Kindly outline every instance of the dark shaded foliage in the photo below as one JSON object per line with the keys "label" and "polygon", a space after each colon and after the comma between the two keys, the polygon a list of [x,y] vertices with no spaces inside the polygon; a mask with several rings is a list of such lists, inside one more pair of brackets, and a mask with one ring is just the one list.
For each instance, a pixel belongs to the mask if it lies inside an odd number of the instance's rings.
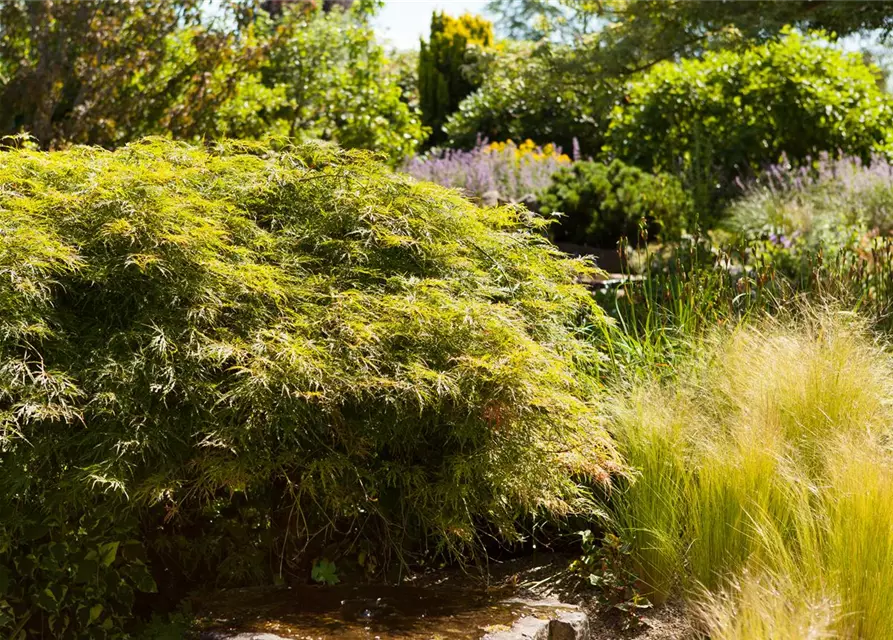
{"label": "dark shaded foliage", "polygon": [[613,247],[622,238],[630,238],[634,243],[643,232],[650,238],[660,237],[666,239],[677,237],[688,221],[692,210],[691,200],[677,179],[667,174],[650,174],[614,159],[609,165],[596,162],[578,162],[553,174],[552,184],[540,194],[539,202],[542,213],[562,213],[559,223],[552,228],[556,240],[599,247]]}

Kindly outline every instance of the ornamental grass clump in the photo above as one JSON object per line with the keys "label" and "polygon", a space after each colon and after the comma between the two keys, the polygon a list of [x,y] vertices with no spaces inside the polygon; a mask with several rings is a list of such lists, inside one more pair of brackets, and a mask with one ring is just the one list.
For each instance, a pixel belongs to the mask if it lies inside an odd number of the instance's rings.
{"label": "ornamental grass clump", "polygon": [[616,457],[592,410],[593,371],[600,355],[576,336],[579,322],[604,322],[586,289],[573,283],[583,266],[564,258],[537,233],[541,222],[519,207],[477,208],[450,190],[389,171],[365,152],[342,152],[330,146],[232,142],[202,147],[149,138],[113,152],[83,146],[52,153],[6,149],[0,156],[0,635],[103,636],[126,627],[135,598],[157,587],[169,594],[195,583],[223,585],[309,577],[313,557],[354,558],[367,570],[427,554],[470,555],[484,534],[507,543],[521,538],[521,519],[594,513],[587,486],[606,481]]}
{"label": "ornamental grass clump", "polygon": [[893,424],[893,358],[856,317],[849,313],[804,310],[797,319],[759,321],[713,333],[674,378],[634,383],[616,399],[609,422],[619,450],[629,463],[631,481],[616,490],[609,503],[614,527],[627,546],[643,591],[658,602],[676,593],[693,602],[709,638],[890,638],[893,630],[893,459],[889,445]]}

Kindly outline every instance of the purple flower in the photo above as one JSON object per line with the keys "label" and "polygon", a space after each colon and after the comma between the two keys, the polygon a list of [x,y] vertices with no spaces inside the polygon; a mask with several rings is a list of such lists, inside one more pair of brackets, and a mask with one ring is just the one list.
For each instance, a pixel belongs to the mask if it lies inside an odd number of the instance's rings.
{"label": "purple flower", "polygon": [[[552,153],[547,153],[539,146],[530,151],[523,151],[514,143],[494,146],[479,138],[477,146],[470,151],[456,150],[434,150],[423,156],[411,157],[404,162],[403,170],[418,179],[431,181],[445,186],[463,189],[469,196],[479,198],[489,193],[497,193],[502,200],[517,202],[529,195],[534,194],[550,184],[552,175],[563,166],[567,166],[570,161],[556,146]],[[579,144],[574,140],[574,156],[579,156]]]}

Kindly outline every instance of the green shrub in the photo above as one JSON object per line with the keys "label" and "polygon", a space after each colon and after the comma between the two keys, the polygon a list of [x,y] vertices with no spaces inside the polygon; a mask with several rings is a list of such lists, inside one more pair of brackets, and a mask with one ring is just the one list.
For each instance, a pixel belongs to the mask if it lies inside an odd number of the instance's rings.
{"label": "green shrub", "polygon": [[485,69],[481,86],[458,105],[457,109],[443,126],[451,146],[467,149],[475,146],[480,138],[492,140],[523,140],[529,138],[539,141],[550,141],[569,151],[577,139],[584,152],[592,153],[601,147],[603,139],[604,108],[599,107],[599,100],[605,93],[595,88],[582,88],[561,83],[550,69],[548,60],[536,54],[531,43],[505,43],[504,49],[494,54],[495,58]]}
{"label": "green shrub", "polygon": [[388,52],[386,71],[389,76],[393,77],[395,82],[400,88],[402,101],[406,103],[414,112],[418,112],[420,107],[420,101],[418,81],[419,51],[415,50],[400,50],[394,49]]}
{"label": "green shrub", "polygon": [[544,222],[519,207],[477,208],[450,190],[390,172],[364,154],[318,145],[291,147],[245,142],[198,147],[150,138],[113,152],[81,147],[50,153],[14,149],[0,153],[0,583],[0,633],[89,638],[112,635],[125,624],[134,590],[172,592],[192,584],[235,584],[293,577],[307,581],[314,552],[335,542],[333,561],[361,550],[380,563],[423,553],[471,553],[482,531],[508,542],[517,539],[519,517],[592,513],[585,482],[606,479],[616,462],[591,404],[597,353],[577,336],[579,322],[604,322],[587,291],[573,280],[583,267],[564,258],[537,233]]}
{"label": "green shrub", "polygon": [[273,134],[333,140],[346,147],[379,150],[397,162],[414,151],[425,135],[416,107],[408,104],[369,22],[376,3],[364,0],[345,12],[339,7],[327,12],[301,2],[281,12],[276,21],[245,3],[233,3],[221,8],[225,19],[209,20],[197,0],[143,0],[128,3],[98,2],[91,5],[39,3],[16,0],[0,4],[0,100],[5,106],[0,118],[0,134],[30,133],[46,149],[78,143],[115,147],[147,135],[166,135],[185,140],[226,137],[257,138]]}
{"label": "green shrub", "polygon": [[423,124],[431,129],[430,144],[439,144],[444,140],[443,126],[448,116],[456,110],[461,100],[477,88],[479,84],[465,69],[473,55],[470,46],[485,49],[493,45],[492,23],[484,19],[470,14],[465,14],[456,19],[441,12],[432,15],[429,42],[422,41],[418,61],[418,89]]}
{"label": "green shrub", "polygon": [[559,212],[564,216],[554,229],[555,239],[603,247],[613,246],[622,237],[637,239],[643,221],[649,237],[671,238],[678,235],[687,222],[691,209],[690,199],[677,179],[667,174],[653,175],[616,160],[607,165],[596,162],[578,162],[553,174],[552,184],[542,192],[539,199],[541,211],[546,214]]}
{"label": "green shrub", "polygon": [[647,170],[682,171],[697,194],[699,213],[717,215],[731,193],[735,178],[752,175],[766,165],[776,163],[784,153],[793,164],[801,164],[825,151],[860,156],[866,161],[876,147],[886,142],[893,117],[890,100],[877,85],[874,67],[867,66],[858,54],[846,54],[820,41],[789,32],[784,38],[744,50],[707,53],[703,58],[657,64],[642,77],[632,80],[623,99],[613,109],[608,134],[608,151],[616,157]]}
{"label": "green shrub", "polygon": [[[337,9],[330,12],[315,10],[307,15],[301,10],[288,10],[274,23],[260,29],[267,58],[261,62],[256,84],[267,92],[254,108],[268,123],[268,131],[305,139],[316,138],[335,141],[343,147],[370,149],[383,152],[396,162],[413,153],[425,135],[418,112],[403,100],[403,93],[369,22],[371,2],[357,2],[348,12]],[[239,118],[233,118],[235,133],[242,122]],[[241,105],[237,96],[230,104]]]}
{"label": "green shrub", "polygon": [[[119,115],[113,117],[121,123],[131,121],[132,129],[120,132],[116,140],[102,145],[112,148],[149,135],[170,135],[176,139],[194,140],[205,137],[258,138],[273,132],[269,116],[284,104],[286,96],[282,87],[263,84],[259,70],[267,61],[266,49],[269,39],[252,24],[237,33],[217,32],[217,40],[211,39],[203,26],[178,29],[165,38],[166,57],[158,67],[134,79],[130,91],[136,93],[165,92],[183,84],[182,93],[169,98],[173,103],[165,112],[151,106],[143,108],[133,107],[126,119]],[[59,148],[73,142],[84,143],[94,140],[89,137],[81,140],[59,140],[50,148]],[[197,69],[202,69],[200,82],[190,76]]]}
{"label": "green shrub", "polygon": [[[149,121],[154,127],[175,111],[212,109],[205,92],[192,91],[229,50],[226,36],[218,30],[200,27],[200,3],[193,0],[141,0],[109,3],[99,0],[48,3],[4,2],[0,20],[0,136],[27,131],[45,148],[74,143],[114,145],[144,133]],[[182,73],[167,73],[179,52],[171,47],[173,37],[179,30],[199,34],[203,45]]]}

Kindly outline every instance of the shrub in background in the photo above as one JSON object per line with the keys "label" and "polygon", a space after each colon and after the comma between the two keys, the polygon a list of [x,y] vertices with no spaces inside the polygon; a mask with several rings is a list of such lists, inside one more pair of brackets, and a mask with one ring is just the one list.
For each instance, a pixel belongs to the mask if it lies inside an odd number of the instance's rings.
{"label": "shrub in background", "polygon": [[552,228],[556,240],[599,247],[613,247],[621,237],[638,239],[642,224],[649,237],[674,238],[685,226],[691,214],[691,200],[677,179],[668,174],[651,174],[615,160],[606,165],[596,162],[577,162],[556,172],[552,177],[552,184],[540,193],[539,200],[540,212],[562,214],[559,223]]}
{"label": "shrub in background", "polygon": [[479,142],[477,147],[471,151],[453,150],[433,150],[427,154],[409,159],[404,163],[403,170],[418,179],[431,181],[444,186],[459,188],[472,198],[518,202],[534,195],[550,183],[552,175],[560,168],[569,165],[572,159],[551,143],[539,148],[530,139],[518,144],[509,141],[494,143]]}
{"label": "shrub in background", "polygon": [[418,81],[419,54],[417,50],[402,50],[393,49],[387,54],[387,73],[394,78],[402,93],[401,98],[414,112],[418,113],[420,108],[420,101]]}
{"label": "shrub in background", "polygon": [[518,517],[592,513],[584,480],[604,481],[615,464],[612,449],[591,404],[598,353],[578,336],[578,322],[605,322],[585,288],[573,283],[583,266],[564,258],[537,233],[543,222],[514,207],[479,209],[449,190],[390,172],[365,154],[316,145],[291,147],[240,141],[201,148],[152,138],[112,152],[82,147],[50,153],[14,149],[0,153],[0,543],[0,633],[103,637],[124,627],[136,590],[171,591],[190,584],[236,584],[282,578],[307,579],[314,548],[340,539],[344,555],[366,548],[380,560],[415,553],[471,553],[482,528],[506,542],[518,538]]}
{"label": "shrub in background", "polygon": [[823,153],[816,162],[807,166],[797,167],[786,162],[770,167],[756,180],[744,187],[744,196],[729,206],[729,218],[726,225],[731,231],[746,240],[771,240],[780,245],[790,247],[797,245],[806,250],[832,252],[846,239],[872,233],[883,236],[893,234],[893,165],[882,155],[874,155],[867,164],[857,157],[833,158]]}
{"label": "shrub in background", "polygon": [[[112,146],[149,133],[171,131],[178,135],[197,135],[194,118],[212,114],[219,103],[231,97],[235,86],[232,79],[250,71],[256,48],[234,46],[237,38],[224,30],[202,22],[201,3],[194,0],[142,0],[125,3],[36,3],[17,0],[0,5],[0,101],[4,105],[0,120],[0,134],[7,135],[24,131],[34,136],[44,149],[78,143]],[[216,83],[215,68],[231,66],[230,83]]]}
{"label": "shrub in background", "polygon": [[308,16],[302,11],[288,10],[274,23],[265,27],[265,46],[268,57],[261,65],[260,85],[280,93],[282,100],[258,105],[268,124],[268,131],[303,138],[316,138],[335,141],[344,147],[369,149],[383,152],[395,162],[414,152],[425,135],[419,115],[403,98],[403,93],[369,22],[371,8],[369,2],[357,2],[348,13],[337,8],[327,13],[316,9]]}
{"label": "shrub in background", "polygon": [[357,1],[348,12],[338,7],[326,12],[306,3],[285,3],[275,20],[246,4],[232,3],[222,9],[225,19],[215,20],[194,0],[143,0],[125,3],[58,3],[4,2],[0,8],[0,94],[5,109],[0,116],[0,134],[30,133],[43,148],[59,148],[74,143],[98,144],[110,149],[146,135],[162,134],[188,140],[226,136],[258,138],[272,133],[337,140],[342,146],[380,150],[397,162],[414,151],[425,134],[416,107],[404,98],[397,72],[388,62],[368,22],[377,5],[370,0]]}
{"label": "shrub in background", "polygon": [[[164,134],[179,139],[228,136],[233,137],[256,138],[271,134],[276,128],[271,122],[270,115],[286,103],[285,87],[264,84],[260,75],[266,60],[266,49],[269,40],[266,30],[253,23],[235,33],[220,30],[215,38],[210,38],[204,25],[179,29],[165,38],[166,58],[159,69],[135,78],[130,90],[134,92],[151,90],[147,85],[150,79],[162,87],[168,84],[185,83],[182,95],[167,111],[157,111],[151,106],[131,112],[132,128],[119,134],[113,142],[103,145],[112,148],[146,135]],[[191,79],[198,69],[201,80]],[[69,140],[53,146],[63,148]]]}
{"label": "shrub in background", "polygon": [[568,85],[559,81],[545,58],[535,55],[534,44],[511,42],[496,54],[492,63],[487,66],[480,88],[461,102],[443,127],[451,146],[467,149],[473,147],[481,136],[491,140],[522,139],[548,140],[567,149],[577,140],[586,152],[601,148],[607,102],[602,100],[604,94],[599,88]]}
{"label": "shrub in background", "polygon": [[611,155],[647,170],[678,171],[687,176],[688,184],[698,195],[698,208],[706,223],[718,216],[738,177],[755,175],[763,167],[777,162],[783,153],[793,164],[802,164],[824,152],[851,154],[868,160],[874,149],[885,144],[893,117],[889,98],[876,84],[875,69],[865,64],[860,55],[843,53],[814,38],[789,33],[781,39],[740,51],[708,52],[701,58],[659,63],[642,77],[631,80],[623,99],[614,107],[607,136],[607,149]]}
{"label": "shrub in background", "polygon": [[418,89],[423,124],[431,129],[430,144],[440,144],[444,139],[443,126],[448,116],[455,111],[461,100],[477,88],[478,84],[464,69],[474,55],[469,46],[487,49],[493,45],[492,23],[482,18],[467,13],[456,19],[441,12],[432,14],[429,42],[422,40],[418,63]]}

